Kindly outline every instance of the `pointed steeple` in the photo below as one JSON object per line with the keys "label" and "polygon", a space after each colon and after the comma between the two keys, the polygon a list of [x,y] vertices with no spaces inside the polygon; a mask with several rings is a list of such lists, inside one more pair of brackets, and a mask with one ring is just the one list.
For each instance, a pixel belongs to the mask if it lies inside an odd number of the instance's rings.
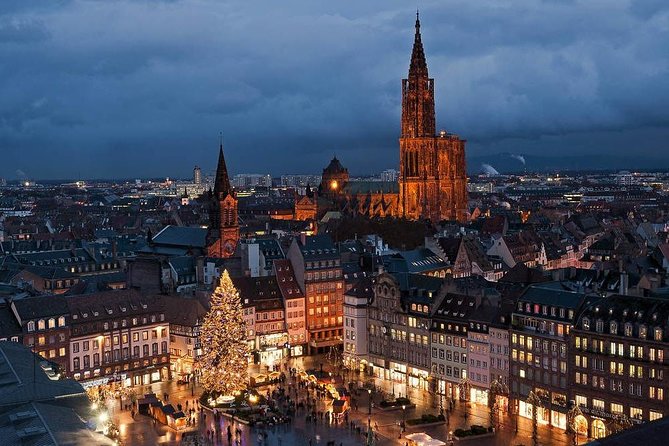
{"label": "pointed steeple", "polygon": [[231,193],[231,189],[229,177],[223,151],[222,134],[220,136],[220,145],[219,156],[215,180],[214,189],[214,193],[217,198],[226,196]]}
{"label": "pointed steeple", "polygon": [[427,65],[420,32],[420,23],[418,9],[416,13],[415,35],[409,71],[409,77],[418,76],[428,76],[428,72]]}

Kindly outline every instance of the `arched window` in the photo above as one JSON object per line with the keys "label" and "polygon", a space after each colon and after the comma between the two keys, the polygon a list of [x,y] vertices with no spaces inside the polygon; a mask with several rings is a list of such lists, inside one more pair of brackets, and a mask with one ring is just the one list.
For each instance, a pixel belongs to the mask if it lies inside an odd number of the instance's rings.
{"label": "arched window", "polygon": [[35,325],[34,321],[29,321],[27,324],[27,330],[28,332],[32,332],[35,331]]}
{"label": "arched window", "polygon": [[582,320],[582,328],[585,330],[589,330],[590,328],[590,322],[589,318],[585,317]]}

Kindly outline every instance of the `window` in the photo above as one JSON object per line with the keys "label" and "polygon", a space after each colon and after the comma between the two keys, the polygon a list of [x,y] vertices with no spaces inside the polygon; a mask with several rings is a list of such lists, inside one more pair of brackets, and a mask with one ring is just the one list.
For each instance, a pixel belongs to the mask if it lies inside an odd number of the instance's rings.
{"label": "window", "polygon": [[48,321],[48,328],[51,329],[55,328],[56,324],[56,323],[55,319],[51,318]]}
{"label": "window", "polygon": [[623,408],[622,404],[615,403],[611,403],[611,413],[618,414],[622,414],[623,412]]}
{"label": "window", "polygon": [[654,339],[657,341],[662,341],[663,332],[661,328],[657,327],[654,331]]}
{"label": "window", "polygon": [[72,349],[73,353],[78,353],[79,351],[79,344],[80,343],[76,342],[72,345]]}
{"label": "window", "polygon": [[90,341],[83,341],[83,346],[82,344],[83,350],[84,351],[88,351],[90,346]]}
{"label": "window", "polygon": [[643,415],[643,411],[641,408],[631,407],[630,408],[630,418],[637,419],[642,419]]}
{"label": "window", "polygon": [[663,417],[663,415],[661,412],[657,412],[652,410],[650,410],[650,418],[649,416],[650,421],[654,421]]}
{"label": "window", "polygon": [[32,332],[35,331],[35,325],[34,321],[29,321],[27,324],[27,330],[28,332]]}
{"label": "window", "polygon": [[605,404],[603,400],[593,398],[592,403],[592,407],[593,409],[604,410]]}
{"label": "window", "polygon": [[617,322],[613,321],[611,322],[610,323],[610,333],[613,334],[617,334],[618,326],[617,327]]}
{"label": "window", "polygon": [[38,323],[38,330],[44,330],[45,328],[45,324],[44,320],[39,320]]}
{"label": "window", "polygon": [[73,370],[79,370],[80,368],[80,359],[77,357],[76,356],[73,360]]}
{"label": "window", "polygon": [[589,330],[590,328],[590,322],[588,318],[586,317],[585,316],[582,320],[582,328],[585,330]]}
{"label": "window", "polygon": [[575,400],[576,404],[579,406],[583,407],[587,407],[588,403],[587,397],[579,395],[576,395]]}

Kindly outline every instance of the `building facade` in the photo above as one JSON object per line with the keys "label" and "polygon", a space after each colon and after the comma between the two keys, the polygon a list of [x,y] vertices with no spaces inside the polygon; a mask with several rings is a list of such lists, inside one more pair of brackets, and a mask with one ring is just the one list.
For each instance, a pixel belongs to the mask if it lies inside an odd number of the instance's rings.
{"label": "building facade", "polygon": [[71,320],[70,353],[70,375],[85,387],[114,383],[125,386],[144,385],[170,379],[169,324],[166,320],[163,303],[159,298],[143,296],[136,290],[121,290],[78,296],[72,296],[67,299]]}
{"label": "building facade", "polygon": [[586,298],[583,294],[561,290],[559,282],[530,286],[521,296],[512,315],[511,341],[510,346],[511,350],[510,393],[515,412],[521,416],[531,419],[534,406],[528,402],[531,392],[541,400],[541,405],[538,409],[538,423],[553,426],[562,429],[567,429],[567,420],[571,369],[568,358],[569,337],[577,312]]}
{"label": "building facade", "polygon": [[281,259],[274,261],[274,269],[278,285],[284,301],[286,320],[286,325],[291,356],[301,356],[306,353],[308,336],[306,322],[306,311],[305,295],[303,291],[299,286],[291,264],[289,260]]}
{"label": "building facade", "polygon": [[666,300],[618,295],[614,295],[604,299],[597,300],[584,307],[572,332],[571,348],[573,352],[570,356],[573,370],[571,382],[573,393],[572,397],[581,412],[574,421],[580,435],[598,439],[644,421],[651,421],[669,415],[669,399],[665,377],[669,371],[669,367],[664,359],[667,353],[669,304]]}
{"label": "building facade", "polygon": [[296,278],[301,288],[305,291],[306,303],[306,322],[308,333],[308,339],[310,352],[314,353],[318,352],[322,353],[333,347],[340,347],[343,342],[343,303],[344,281],[340,255],[338,250],[328,235],[318,235],[293,239],[287,256],[291,263]]}
{"label": "building facade", "polygon": [[363,278],[355,283],[344,295],[344,345],[343,354],[344,364],[351,369],[363,371],[367,369],[368,363],[368,345],[369,341],[368,332],[368,306],[372,303],[374,296],[374,280],[371,278]]}
{"label": "building facade", "polygon": [[467,213],[467,181],[465,163],[465,142],[456,135],[445,132],[436,133],[434,90],[434,79],[429,78],[428,70],[420,32],[420,22],[417,15],[415,30],[415,37],[409,70],[408,78],[402,80],[402,111],[400,145],[399,194],[400,215],[410,219],[427,218],[435,222],[443,220],[452,220],[465,221]]}

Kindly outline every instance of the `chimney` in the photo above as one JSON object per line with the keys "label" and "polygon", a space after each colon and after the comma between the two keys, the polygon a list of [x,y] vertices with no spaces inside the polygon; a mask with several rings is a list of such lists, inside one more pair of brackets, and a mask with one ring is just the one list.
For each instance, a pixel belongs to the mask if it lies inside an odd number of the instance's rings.
{"label": "chimney", "polygon": [[628,279],[629,281],[628,275],[626,271],[624,271],[620,273],[620,280],[619,293],[622,295],[627,295],[628,293]]}

